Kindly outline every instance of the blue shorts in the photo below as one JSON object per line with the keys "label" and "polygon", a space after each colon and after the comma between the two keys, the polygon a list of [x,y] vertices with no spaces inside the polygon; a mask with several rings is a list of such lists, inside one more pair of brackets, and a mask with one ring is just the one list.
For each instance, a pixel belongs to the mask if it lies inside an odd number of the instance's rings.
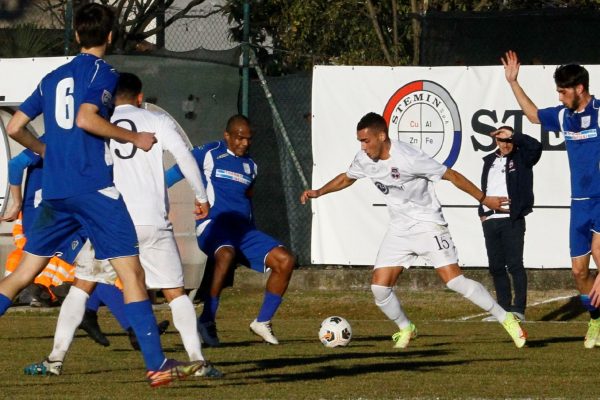
{"label": "blue shorts", "polygon": [[50,200],[44,200],[40,203],[38,215],[32,225],[30,232],[26,232],[27,240],[24,250],[35,255],[48,257],[71,247],[73,235],[80,234],[82,227],[95,249],[97,259],[107,259],[138,255],[138,242],[135,228],[121,195],[115,188],[111,187],[99,191],[76,196],[64,199]]}
{"label": "blue shorts", "polygon": [[591,247],[592,237],[594,233],[600,233],[600,199],[588,199],[584,200],[571,200],[570,227],[570,257],[577,257],[586,255],[591,252]]}
{"label": "blue shorts", "polygon": [[214,259],[214,254],[220,247],[227,246],[231,246],[247,260],[251,269],[260,272],[265,272],[266,268],[265,261],[268,254],[272,249],[282,244],[270,236],[258,230],[254,225],[243,218],[229,216],[222,214],[213,219],[208,219],[200,221],[197,225],[196,233],[199,247],[211,260]]}

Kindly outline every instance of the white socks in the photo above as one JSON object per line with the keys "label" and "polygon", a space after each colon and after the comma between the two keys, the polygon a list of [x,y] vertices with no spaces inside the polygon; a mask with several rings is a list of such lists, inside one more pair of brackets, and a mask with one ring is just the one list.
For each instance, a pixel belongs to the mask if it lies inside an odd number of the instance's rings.
{"label": "white socks", "polygon": [[86,292],[73,285],[69,290],[68,294],[62,304],[57,322],[54,338],[54,343],[52,351],[47,358],[52,361],[63,361],[73,339],[75,332],[82,321],[85,313],[86,302],[89,296]]}
{"label": "white socks", "polygon": [[404,329],[410,325],[410,321],[407,317],[402,309],[399,301],[392,287],[388,287],[372,284],[371,289],[375,299],[375,303],[388,318],[397,324],[400,329]]}
{"label": "white socks", "polygon": [[506,317],[506,312],[492,297],[485,287],[478,282],[464,277],[463,275],[460,275],[447,282],[447,287],[452,290],[458,293],[495,317],[496,317],[499,322],[503,322]]}
{"label": "white socks", "polygon": [[182,295],[172,300],[169,304],[172,312],[173,322],[176,328],[179,332],[185,349],[188,354],[190,361],[199,361],[204,360],[201,350],[201,345],[197,329],[195,308],[187,295]]}

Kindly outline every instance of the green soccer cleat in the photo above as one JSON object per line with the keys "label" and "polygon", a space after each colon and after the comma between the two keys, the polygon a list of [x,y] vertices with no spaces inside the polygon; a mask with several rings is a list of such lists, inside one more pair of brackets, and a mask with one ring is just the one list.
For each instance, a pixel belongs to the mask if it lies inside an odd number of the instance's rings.
{"label": "green soccer cleat", "polygon": [[600,335],[600,318],[596,319],[590,319],[587,332],[584,341],[584,347],[588,349],[594,348],[598,343],[598,339]]}
{"label": "green soccer cleat", "polygon": [[509,334],[513,340],[517,348],[521,348],[525,345],[527,337],[527,332],[521,327],[519,323],[519,319],[514,316],[511,312],[507,312],[506,317],[502,323],[502,325]]}
{"label": "green soccer cleat", "polygon": [[417,336],[417,330],[415,325],[411,322],[408,327],[404,328],[397,332],[392,336],[392,339],[395,343],[393,347],[402,349],[407,347],[411,339],[416,338]]}
{"label": "green soccer cleat", "polygon": [[46,359],[39,363],[30,364],[24,368],[24,373],[27,375],[38,376],[61,375],[62,371],[62,361],[51,361],[46,358]]}
{"label": "green soccer cleat", "polygon": [[160,369],[156,371],[147,371],[147,378],[151,387],[157,387],[170,384],[173,380],[182,380],[196,373],[205,363],[201,361],[191,362],[180,362],[169,358]]}

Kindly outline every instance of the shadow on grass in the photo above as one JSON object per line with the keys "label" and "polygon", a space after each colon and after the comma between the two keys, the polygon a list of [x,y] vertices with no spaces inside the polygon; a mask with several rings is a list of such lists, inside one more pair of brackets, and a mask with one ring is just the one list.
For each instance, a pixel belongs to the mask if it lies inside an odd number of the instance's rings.
{"label": "shadow on grass", "polygon": [[537,339],[527,339],[526,347],[534,348],[545,347],[551,344],[560,343],[583,342],[583,336],[578,336],[576,337],[573,336],[569,337],[559,337],[543,339],[535,340]]}
{"label": "shadow on grass", "polygon": [[581,303],[579,296],[572,296],[569,301],[557,309],[550,312],[546,314],[539,319],[542,321],[568,321],[574,319],[580,315],[587,312]]}

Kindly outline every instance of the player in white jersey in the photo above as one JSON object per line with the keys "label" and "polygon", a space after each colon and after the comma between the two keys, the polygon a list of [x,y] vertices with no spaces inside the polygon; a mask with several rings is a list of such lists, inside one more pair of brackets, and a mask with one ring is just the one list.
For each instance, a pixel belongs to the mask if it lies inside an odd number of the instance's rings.
{"label": "player in white jersey", "polygon": [[388,318],[398,325],[399,331],[392,336],[396,348],[405,348],[411,339],[417,336],[417,329],[404,312],[394,291],[394,287],[403,269],[410,267],[419,255],[429,261],[448,288],[460,294],[498,319],[510,335],[517,347],[523,347],[526,341],[526,334],[513,314],[502,309],[489,293],[480,283],[464,277],[458,264],[457,254],[432,183],[442,179],[447,180],[491,209],[499,210],[509,200],[504,197],[488,197],[463,175],[437,162],[421,151],[403,142],[390,140],[386,120],[376,113],[368,113],[357,124],[357,138],[361,143],[361,150],[356,155],[347,172],[340,174],[318,190],[307,190],[302,193],[300,200],[302,204],[326,194],[347,188],[360,178],[369,177],[384,195],[390,215],[390,224],[379,250],[374,267],[371,285],[376,304]]}
{"label": "player in white jersey", "polygon": [[[184,347],[191,361],[203,361],[201,368],[196,372],[196,376],[221,377],[221,373],[203,358],[197,327],[194,305],[184,291],[183,270],[168,213],[169,206],[163,167],[163,152],[168,151],[173,155],[194,192],[197,217],[207,217],[209,205],[198,167],[186,144],[178,133],[172,120],[166,114],[150,112],[139,107],[142,100],[142,84],[138,77],[129,73],[121,73],[117,87],[115,101],[116,108],[111,119],[112,123],[136,132],[151,128],[156,134],[157,142],[151,151],[143,152],[131,145],[110,140],[109,146],[114,166],[114,184],[121,194],[134,223],[139,242],[140,258],[145,275],[147,289],[161,289],[172,311],[174,325],[180,333]],[[78,307],[62,308],[58,320],[52,352],[47,359],[63,361],[77,327],[83,317],[87,296],[79,296]],[[104,261],[93,260],[93,249],[88,248],[79,255],[78,261],[81,266],[76,273],[76,286],[90,294],[97,282],[114,283],[111,265]]]}

